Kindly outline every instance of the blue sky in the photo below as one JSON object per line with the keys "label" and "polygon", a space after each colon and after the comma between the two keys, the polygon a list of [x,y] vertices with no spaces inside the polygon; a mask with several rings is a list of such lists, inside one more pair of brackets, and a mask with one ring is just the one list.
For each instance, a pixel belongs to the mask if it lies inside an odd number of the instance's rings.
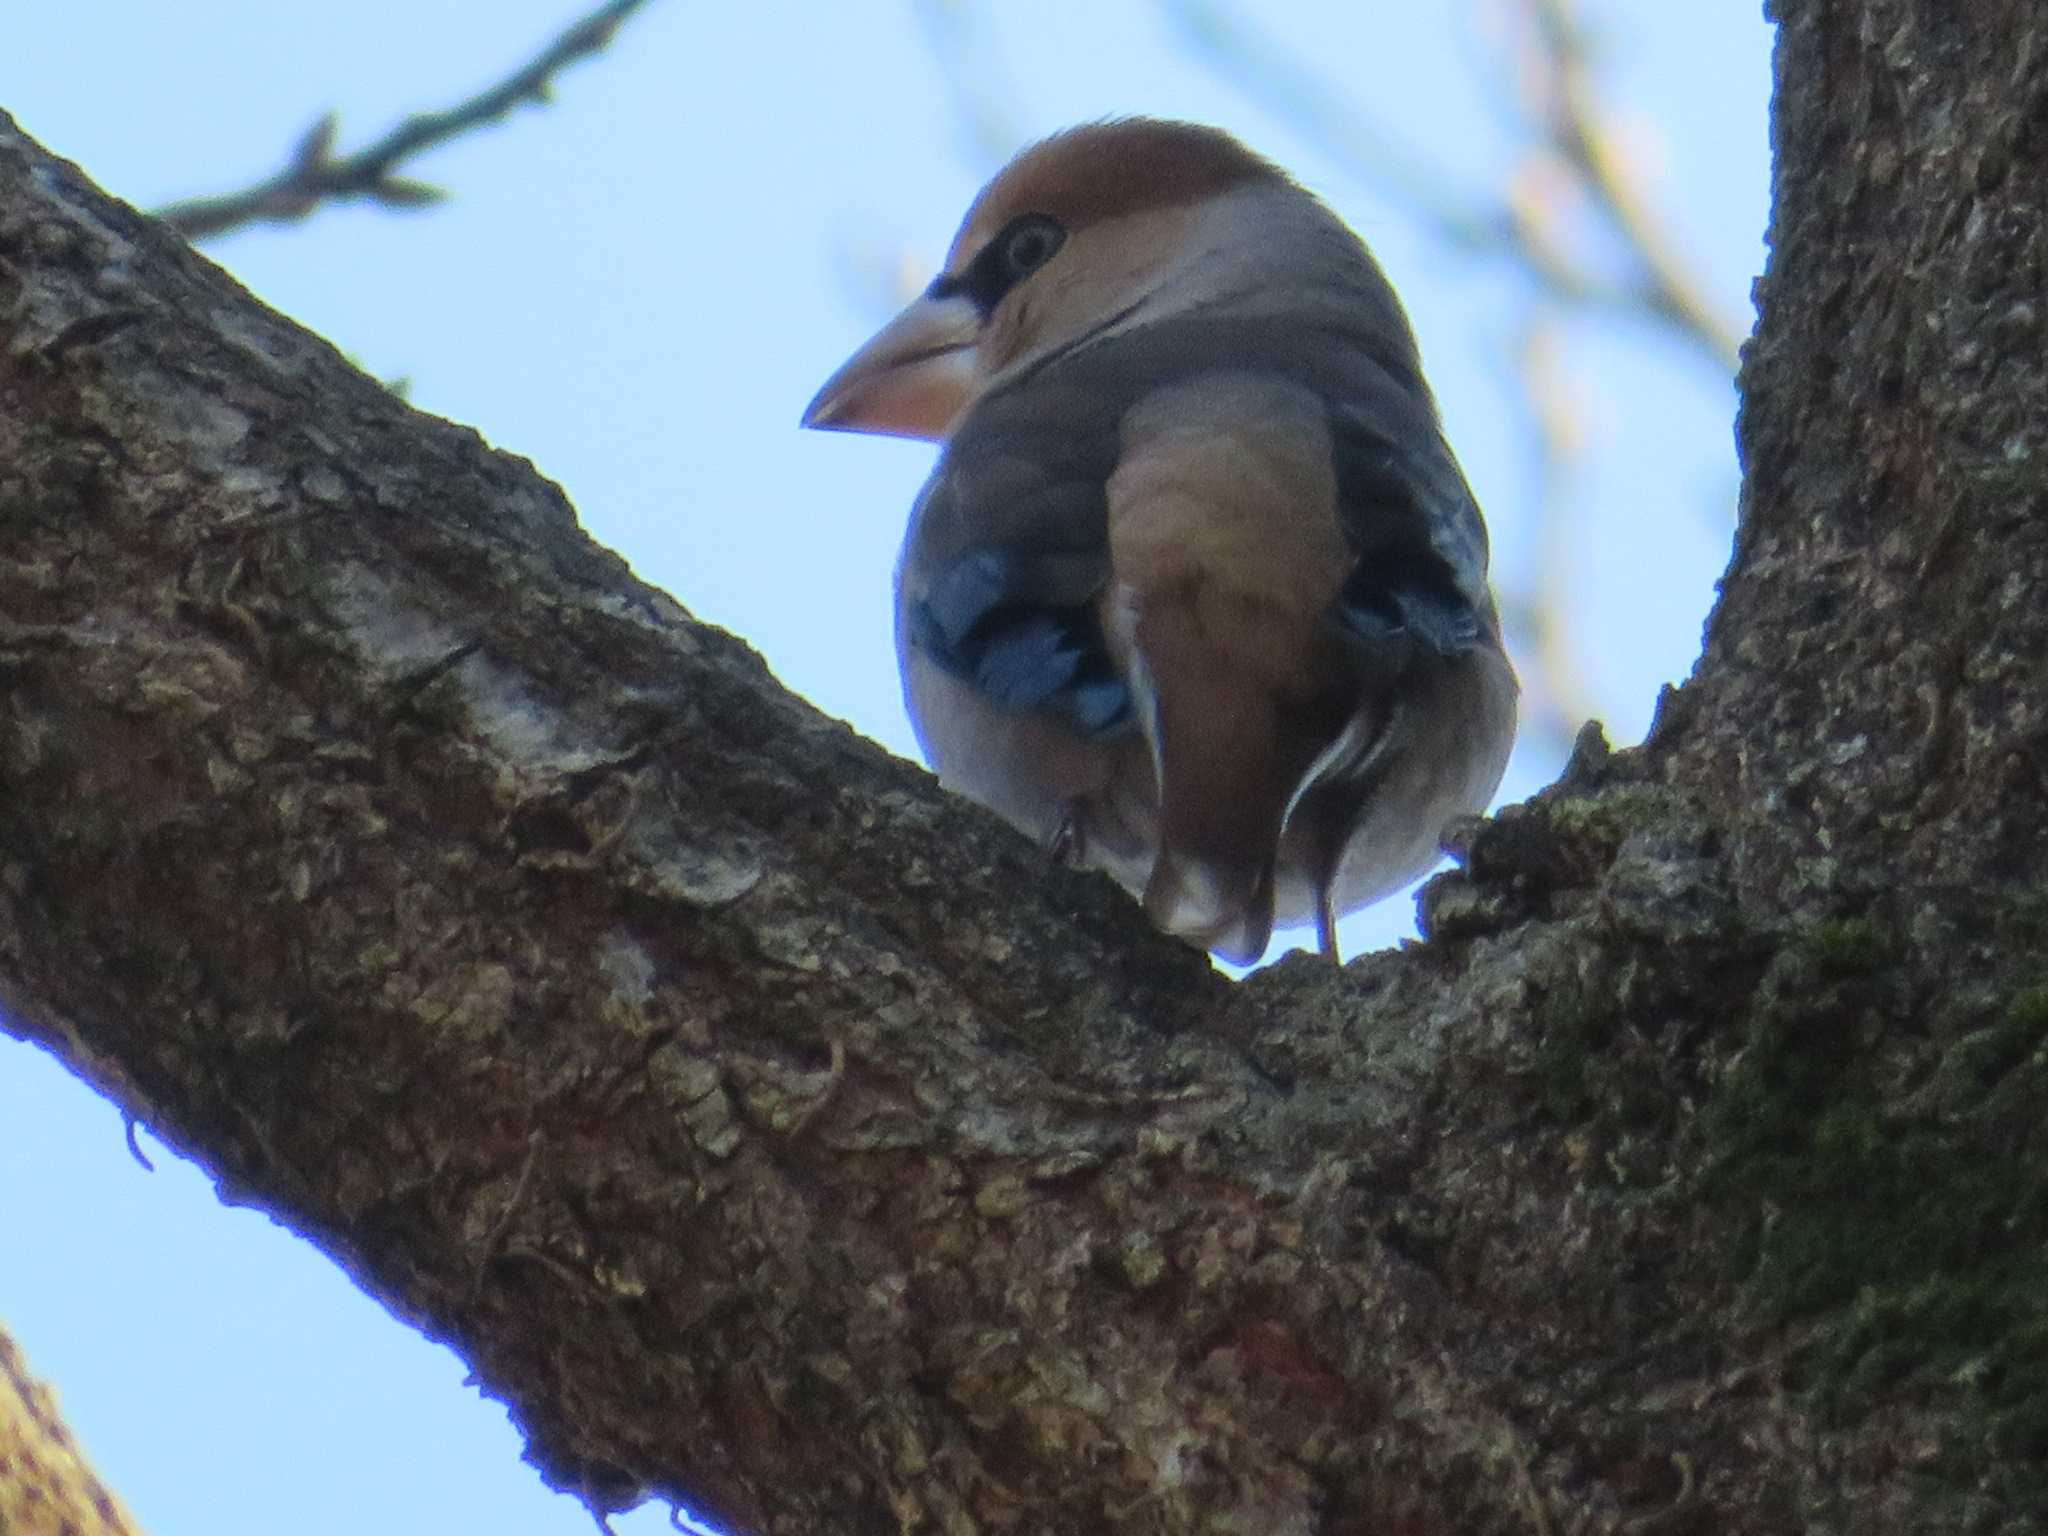
{"label": "blue sky", "polygon": [[[1686,675],[1727,549],[1735,476],[1730,383],[1670,340],[1621,319],[1569,319],[1561,333],[1586,459],[1567,484],[1565,532],[1540,554],[1529,530],[1533,458],[1510,361],[1530,307],[1526,282],[1495,261],[1447,252],[1206,61],[1164,5],[1115,0],[926,7],[878,0],[705,6],[654,0],[607,55],[563,77],[553,105],[444,149],[412,169],[454,194],[448,205],[408,216],[342,208],[301,227],[243,233],[208,249],[265,301],[322,333],[380,377],[408,379],[415,405],[473,426],[563,484],[592,532],[701,617],[747,637],[789,686],[899,751],[914,751],[897,696],[887,600],[895,545],[930,448],[797,431],[802,404],[888,307],[892,283],[922,283],[999,149],[1081,119],[1132,112],[1200,118],[1234,130],[1332,201],[1375,248],[1408,303],[1456,446],[1492,522],[1498,568],[1571,616],[1574,666],[1617,743],[1639,738],[1660,684]],[[0,1314],[56,1388],[89,1454],[156,1536],[390,1531],[588,1532],[580,1507],[541,1488],[500,1410],[464,1385],[461,1362],[394,1323],[321,1256],[258,1213],[220,1206],[205,1175],[145,1138],[160,1171],[145,1174],[123,1149],[119,1116],[31,1047],[0,1044]],[[254,0],[11,7],[0,107],[114,193],[145,206],[266,175],[318,111],[339,109],[344,150],[410,111],[445,104],[518,62],[574,15],[582,0],[355,0],[341,7]],[[1721,307],[1745,328],[1765,213],[1769,33],[1753,8],[1591,3],[1605,92],[1655,174],[1656,204]],[[1508,173],[1513,142],[1486,30],[1499,0],[1380,4],[1243,5],[1378,122],[1427,152],[1445,189],[1482,196]],[[1399,897],[1345,925],[1351,952],[1412,932],[1412,906]],[[1556,772],[1554,750],[1521,753],[1503,794],[1518,799]],[[935,48],[930,14],[969,16],[963,43]],[[650,1509],[617,1522],[625,1533],[669,1528]]]}

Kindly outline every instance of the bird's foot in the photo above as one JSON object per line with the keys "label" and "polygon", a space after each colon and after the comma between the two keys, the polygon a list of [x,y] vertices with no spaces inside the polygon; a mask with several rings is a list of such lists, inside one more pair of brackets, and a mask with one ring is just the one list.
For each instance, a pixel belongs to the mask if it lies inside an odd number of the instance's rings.
{"label": "bird's foot", "polygon": [[1343,963],[1336,936],[1336,918],[1330,885],[1326,882],[1319,885],[1316,891],[1316,926],[1319,951],[1332,965],[1341,968]]}
{"label": "bird's foot", "polygon": [[1082,801],[1077,798],[1068,802],[1062,812],[1060,820],[1047,846],[1049,859],[1056,864],[1071,868],[1079,868],[1085,864],[1087,852],[1087,839],[1084,822],[1084,807]]}

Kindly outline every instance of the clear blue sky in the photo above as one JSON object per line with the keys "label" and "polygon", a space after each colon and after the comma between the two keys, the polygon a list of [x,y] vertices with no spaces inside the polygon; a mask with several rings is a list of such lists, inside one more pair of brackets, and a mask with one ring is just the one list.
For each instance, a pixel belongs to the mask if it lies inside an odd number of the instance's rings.
{"label": "clear blue sky", "polygon": [[[564,77],[554,105],[446,149],[414,168],[455,194],[449,205],[409,216],[343,208],[302,227],[242,234],[210,249],[258,294],[387,378],[407,377],[416,405],[474,426],[564,485],[592,532],[701,617],[748,637],[789,686],[901,752],[913,750],[896,692],[887,598],[895,544],[928,447],[798,432],[801,405],[889,304],[890,272],[921,283],[991,161],[959,105],[975,101],[1005,145],[1086,118],[1137,111],[1228,126],[1330,198],[1374,246],[1408,302],[1459,453],[1492,521],[1499,565],[1527,577],[1532,456],[1509,361],[1529,306],[1525,285],[1494,262],[1448,254],[1213,69],[1154,3],[986,4],[965,49],[935,51],[916,5],[867,0],[710,6],[655,0],[608,54]],[[464,1386],[462,1364],[392,1321],[318,1254],[255,1212],[220,1207],[204,1174],[145,1138],[160,1171],[145,1174],[123,1150],[119,1116],[29,1046],[0,1042],[0,1315],[52,1383],[92,1459],[156,1536],[488,1530],[508,1536],[589,1531],[579,1506],[540,1487],[500,1409]],[[583,0],[358,0],[336,7],[254,0],[11,6],[0,70],[0,108],[111,191],[144,206],[267,174],[318,110],[340,109],[344,149],[412,110],[445,104],[524,57],[580,9]],[[1617,742],[1639,737],[1660,684],[1685,676],[1727,547],[1734,478],[1729,384],[1667,341],[1620,321],[1578,321],[1565,331],[1588,463],[1570,483],[1565,561],[1545,594],[1572,616],[1577,666]],[[1765,213],[1768,32],[1753,7],[1588,4],[1603,43],[1602,80],[1658,171],[1657,202],[1723,308],[1746,326]],[[1507,174],[1509,138],[1484,29],[1499,3],[1351,4],[1242,5],[1476,196]],[[1399,897],[1346,926],[1351,951],[1410,932],[1411,905]],[[1503,794],[1524,796],[1556,771],[1554,754],[1521,755]],[[667,1530],[661,1511],[620,1520],[624,1532]]]}

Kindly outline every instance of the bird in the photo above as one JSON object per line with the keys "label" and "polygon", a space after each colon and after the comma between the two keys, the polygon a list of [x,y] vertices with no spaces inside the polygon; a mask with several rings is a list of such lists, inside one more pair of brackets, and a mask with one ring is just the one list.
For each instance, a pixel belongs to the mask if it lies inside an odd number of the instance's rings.
{"label": "bird", "polygon": [[1242,965],[1263,955],[1275,926],[1314,922],[1320,951],[1338,962],[1337,919],[1401,887],[1439,859],[1446,824],[1484,809],[1502,777],[1515,732],[1518,689],[1488,582],[1488,538],[1479,508],[1447,441],[1401,301],[1364,243],[1314,194],[1227,132],[1206,125],[1132,116],[1067,128],[1023,150],[980,191],[930,286],[829,376],[803,413],[804,426],[933,440],[943,446],[911,513],[896,572],[896,635],[905,701],[922,749],[943,784],[988,807],[1067,861],[1106,870],[1164,930]]}

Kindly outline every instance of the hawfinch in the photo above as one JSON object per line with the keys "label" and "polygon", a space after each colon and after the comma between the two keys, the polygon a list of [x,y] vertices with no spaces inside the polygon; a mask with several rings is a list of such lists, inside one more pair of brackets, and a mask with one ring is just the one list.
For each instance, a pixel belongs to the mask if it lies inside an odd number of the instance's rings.
{"label": "hawfinch", "polygon": [[1487,583],[1488,544],[1479,509],[1445,440],[1403,308],[1366,247],[1316,198],[1221,130],[1136,118],[1077,127],[1024,150],[975,199],[935,281],[828,380],[805,412],[805,425],[939,440],[944,451],[912,510],[897,573],[897,635],[906,700],[922,746],[942,780],[1075,861],[1104,868],[1167,930],[1242,963],[1262,954],[1274,925],[1314,920],[1323,952],[1334,958],[1336,918],[1399,887],[1435,861],[1446,822],[1484,807],[1502,775],[1514,732],[1517,690]]}

